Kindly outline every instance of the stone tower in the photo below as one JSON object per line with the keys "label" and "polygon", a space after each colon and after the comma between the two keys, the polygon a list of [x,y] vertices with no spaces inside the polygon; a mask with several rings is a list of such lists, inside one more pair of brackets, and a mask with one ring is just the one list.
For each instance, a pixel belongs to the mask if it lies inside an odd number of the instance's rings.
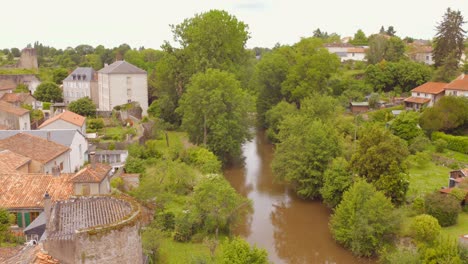
{"label": "stone tower", "polygon": [[17,68],[32,69],[38,69],[38,63],[36,51],[34,48],[26,48],[22,50],[20,59],[19,60],[17,64]]}

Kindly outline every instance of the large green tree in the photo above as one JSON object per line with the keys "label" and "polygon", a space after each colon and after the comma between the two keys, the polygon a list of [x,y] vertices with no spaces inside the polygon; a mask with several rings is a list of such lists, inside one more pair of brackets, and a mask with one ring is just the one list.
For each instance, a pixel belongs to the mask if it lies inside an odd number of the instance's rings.
{"label": "large green tree", "polygon": [[455,129],[463,126],[467,123],[468,119],[468,99],[464,97],[450,96],[443,96],[433,107],[425,109],[421,115],[420,124],[422,128],[430,133],[436,131],[451,131]]}
{"label": "large green tree", "polygon": [[256,247],[257,246],[251,247],[248,242],[243,239],[239,237],[236,237],[223,243],[223,247],[221,261],[222,264],[269,264],[268,258],[267,251]]}
{"label": "large green tree", "polygon": [[404,58],[405,46],[404,42],[398,37],[389,37],[381,34],[377,34],[369,37],[369,48],[366,53],[367,59],[369,64],[375,64],[380,62],[383,60],[396,62],[403,58]]}
{"label": "large green tree", "polygon": [[377,189],[383,191],[387,197],[391,198],[394,203],[399,204],[404,202],[409,183],[407,179],[407,168],[405,161],[409,154],[406,143],[401,139],[394,135],[389,131],[376,125],[365,128],[358,142],[357,149],[353,155],[351,161],[351,166],[355,173],[367,180],[375,185]]}
{"label": "large green tree", "polygon": [[419,112],[410,111],[408,112],[404,112],[399,115],[392,121],[391,126],[391,130],[393,134],[405,140],[409,141],[422,134],[423,132],[419,126],[418,127],[419,121]]}
{"label": "large green tree", "polygon": [[342,198],[344,192],[349,189],[353,182],[353,176],[348,163],[345,158],[339,157],[334,159],[330,165],[327,169],[324,174],[324,180],[323,186],[320,191],[322,197],[325,204],[332,208],[337,206],[341,202]]}
{"label": "large green tree", "polygon": [[441,66],[448,57],[449,57],[450,53],[454,52],[454,57],[458,63],[463,52],[464,48],[464,40],[466,31],[462,28],[465,22],[462,15],[460,11],[451,10],[449,7],[443,17],[442,21],[437,25],[437,32],[434,41],[434,47],[433,54],[436,66]]}
{"label": "large green tree", "polygon": [[218,70],[210,69],[203,73],[199,73],[193,76],[187,89],[180,101],[180,106],[177,111],[182,115],[182,125],[188,133],[190,141],[196,144],[202,144],[215,153],[221,160],[225,162],[233,157],[238,157],[241,152],[241,146],[246,140],[250,138],[249,127],[249,117],[248,113],[251,109],[252,104],[250,98],[245,91],[240,88],[240,83],[235,78],[234,74]]}
{"label": "large green tree", "polygon": [[382,247],[389,235],[396,232],[397,220],[391,201],[382,193],[376,190],[374,186],[364,181],[360,180],[355,183],[349,190],[344,193],[343,199],[336,209],[330,220],[330,228],[334,239],[348,248],[355,254],[359,256],[373,256]]}
{"label": "large green tree", "polygon": [[68,110],[83,116],[95,116],[96,114],[96,106],[92,100],[88,97],[84,97],[79,99],[72,102],[67,106]]}
{"label": "large green tree", "polygon": [[43,102],[59,102],[63,101],[63,93],[59,86],[56,84],[52,82],[44,82],[37,86],[35,93],[34,92],[34,97]]}
{"label": "large green tree", "polygon": [[368,39],[365,34],[360,28],[354,35],[353,39],[349,42],[352,44],[356,46],[364,46],[368,45]]}

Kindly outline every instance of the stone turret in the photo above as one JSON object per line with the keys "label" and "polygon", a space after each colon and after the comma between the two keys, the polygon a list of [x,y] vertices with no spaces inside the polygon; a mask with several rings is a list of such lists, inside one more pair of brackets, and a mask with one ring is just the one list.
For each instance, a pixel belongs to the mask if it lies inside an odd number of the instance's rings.
{"label": "stone turret", "polygon": [[19,60],[17,64],[17,68],[32,69],[38,69],[38,63],[36,51],[34,48],[26,48],[22,50],[20,59]]}

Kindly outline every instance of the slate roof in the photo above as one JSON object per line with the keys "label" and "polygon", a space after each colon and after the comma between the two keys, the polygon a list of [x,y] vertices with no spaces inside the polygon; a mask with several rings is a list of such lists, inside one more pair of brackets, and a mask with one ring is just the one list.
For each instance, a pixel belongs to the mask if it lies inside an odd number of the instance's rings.
{"label": "slate roof", "polygon": [[99,73],[110,74],[146,74],[147,72],[125,61],[117,61],[109,65],[98,71]]}
{"label": "slate roof", "polygon": [[16,115],[17,116],[22,116],[30,112],[29,111],[29,110],[19,107],[17,107],[11,104],[4,101],[0,101],[0,111],[5,112]]}
{"label": "slate roof", "polygon": [[30,97],[34,98],[33,96],[28,93],[5,93],[0,99],[1,100],[10,103],[21,103],[25,101],[28,97]]}
{"label": "slate roof", "polygon": [[50,174],[28,174],[13,173],[9,174],[0,174],[0,207],[10,209],[33,208],[44,208],[43,198],[46,191],[50,194],[52,201],[55,201],[67,199],[73,194],[73,184],[70,180],[72,175],[68,174],[62,174],[59,176],[53,176]]}
{"label": "slate roof", "polygon": [[[78,67],[70,74],[63,80],[66,81],[77,81],[86,82],[93,81],[94,75],[95,72],[93,68],[89,67]],[[77,77],[79,74],[81,77],[79,81]],[[73,76],[75,76],[75,79],[73,79]],[[84,78],[81,76],[85,76],[85,78]]]}
{"label": "slate roof", "polygon": [[76,174],[72,179],[73,182],[78,183],[100,183],[107,176],[109,172],[112,168],[110,165],[102,163],[95,163],[94,169],[92,164],[87,165],[86,167],[82,169],[78,172]]}
{"label": "slate roof", "polygon": [[444,88],[446,87],[447,83],[435,82],[427,82],[411,90],[411,92],[418,92],[432,94],[438,94],[444,92]]}
{"label": "slate roof", "polygon": [[30,162],[32,160],[31,159],[13,152],[9,150],[0,150],[0,172],[3,173],[12,173],[16,172],[18,168]]}
{"label": "slate roof", "polygon": [[80,134],[85,137],[79,130],[75,129],[52,129],[48,130],[44,129],[42,130],[0,130],[0,140],[13,136],[19,133],[24,133],[35,136],[40,137],[44,139],[50,138],[50,140],[54,142],[65,146],[70,147],[76,134]]}
{"label": "slate roof", "polygon": [[54,122],[59,119],[75,125],[81,127],[85,122],[86,118],[80,115],[70,111],[64,111],[64,112],[57,115],[53,117],[48,119],[38,127],[40,129]]}
{"label": "slate roof", "polygon": [[448,84],[447,84],[445,88],[447,89],[454,90],[468,91],[468,77],[466,74],[462,74],[454,80]]}
{"label": "slate roof", "polygon": [[62,154],[70,150],[70,148],[60,144],[35,136],[30,135],[25,133],[19,133],[15,135],[1,140],[0,141],[0,149],[7,149],[11,151],[21,155],[32,159],[44,164],[52,160]]}
{"label": "slate roof", "polygon": [[134,210],[133,206],[129,202],[119,199],[107,196],[97,196],[87,197],[83,196],[63,201],[57,202],[53,207],[51,215],[50,232],[48,228],[48,239],[54,239],[67,238],[73,236],[77,231],[98,226],[104,226],[118,223],[127,218]]}

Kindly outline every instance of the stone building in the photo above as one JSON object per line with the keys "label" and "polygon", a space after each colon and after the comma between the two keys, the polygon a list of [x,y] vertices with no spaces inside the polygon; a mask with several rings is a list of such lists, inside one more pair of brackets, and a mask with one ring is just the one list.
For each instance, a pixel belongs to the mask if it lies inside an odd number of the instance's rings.
{"label": "stone building", "polygon": [[19,107],[13,105],[4,101],[0,101],[0,130],[30,130],[31,128],[29,110]]}
{"label": "stone building", "polygon": [[112,111],[115,106],[117,106],[133,102],[138,102],[143,111],[143,115],[147,115],[148,103],[148,95],[147,72],[125,61],[117,61],[110,65],[109,65],[98,71],[98,84],[99,106],[99,111]]}
{"label": "stone building", "polygon": [[9,74],[7,75],[0,75],[0,95],[3,95],[5,93],[11,93],[20,84],[24,84],[28,86],[28,88],[33,95],[38,85],[41,83],[37,77],[33,74]]}
{"label": "stone building", "polygon": [[25,48],[21,51],[21,55],[19,61],[18,61],[16,66],[17,68],[30,69],[38,69],[38,63],[36,51],[34,48]]}
{"label": "stone building", "polygon": [[91,163],[84,168],[77,172],[75,176],[71,179],[74,184],[74,193],[80,195],[101,195],[110,194],[110,181],[111,171],[112,167],[110,165],[101,163],[95,163],[93,156],[91,159]]}
{"label": "stone building", "polygon": [[140,205],[129,198],[118,198],[107,196],[96,196],[94,197],[81,197],[73,198],[53,204],[49,201],[50,197],[45,197],[46,233],[47,239],[43,242],[45,250],[53,257],[65,264],[79,263],[84,264],[88,263],[111,264],[143,263],[141,239],[139,232],[140,225],[139,221],[140,211]]}
{"label": "stone building", "polygon": [[87,97],[91,98],[94,103],[98,106],[99,102],[97,86],[97,75],[93,68],[87,67],[78,67],[69,75],[63,80],[63,88],[64,102],[67,104],[81,98]]}

